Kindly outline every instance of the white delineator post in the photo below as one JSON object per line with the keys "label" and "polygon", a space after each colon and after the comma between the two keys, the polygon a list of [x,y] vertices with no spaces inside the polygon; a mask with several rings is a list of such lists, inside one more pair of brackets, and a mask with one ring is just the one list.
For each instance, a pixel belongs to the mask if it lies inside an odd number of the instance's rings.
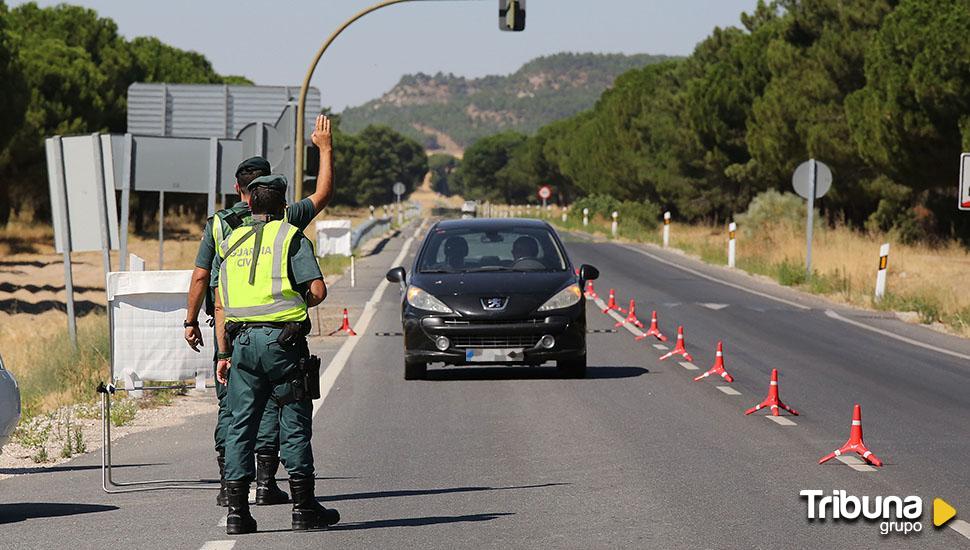
{"label": "white delineator post", "polygon": [[369,218],[370,220],[374,220],[375,219],[374,215],[375,207],[372,205],[370,205],[369,208]]}
{"label": "white delineator post", "polygon": [[886,283],[888,264],[888,258],[890,246],[888,242],[880,246],[880,256],[875,289],[875,300],[879,301],[884,297],[886,288]]}
{"label": "white delineator post", "polygon": [[586,227],[588,226],[588,222],[589,210],[588,208],[584,208],[583,211],[583,226]]}
{"label": "white delineator post", "polygon": [[355,256],[351,254],[350,259],[350,284],[352,288],[357,286],[356,285],[355,260]]}
{"label": "white delineator post", "polygon": [[562,222],[564,223],[568,221],[568,206],[564,206],[562,210],[561,217]]}
{"label": "white delineator post", "polygon": [[613,211],[611,216],[613,220],[611,226],[611,231],[613,238],[617,238],[618,228],[618,221],[617,223],[618,215],[618,211]]}
{"label": "white delineator post", "polygon": [[732,268],[736,267],[736,234],[737,226],[735,222],[731,222],[729,225],[728,259],[728,267]]}
{"label": "white delineator post", "polygon": [[669,247],[670,229],[671,213],[668,211],[664,213],[664,222],[662,239],[663,241],[663,247],[665,248]]}

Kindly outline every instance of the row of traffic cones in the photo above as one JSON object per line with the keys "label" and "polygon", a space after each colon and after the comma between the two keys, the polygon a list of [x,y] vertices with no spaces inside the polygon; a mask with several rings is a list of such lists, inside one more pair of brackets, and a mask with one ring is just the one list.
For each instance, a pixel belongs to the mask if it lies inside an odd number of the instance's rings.
{"label": "row of traffic cones", "polygon": [[[819,460],[819,465],[846,453],[856,452],[868,463],[879,467],[883,465],[882,461],[868,449],[863,439],[861,421],[861,406],[855,403],[849,439],[842,447],[826,455]],[[772,369],[768,394],[763,401],[744,412],[746,416],[762,409],[769,409],[772,415],[779,416],[782,409],[795,416],[799,415],[798,411],[780,400],[778,385],[778,369]],[[718,341],[717,345],[714,365],[707,371],[692,380],[698,381],[713,375],[719,376],[728,383],[734,382],[734,378],[725,368],[723,349],[723,341]],[[676,346],[658,359],[662,361],[674,356],[679,356],[688,361],[694,361],[686,347],[683,325],[678,327]],[[667,341],[667,337],[659,330],[657,312],[653,310],[649,329],[634,339],[638,341],[651,336],[661,341]],[[644,324],[637,319],[635,311],[635,300],[631,299],[626,318],[616,323],[615,328],[628,323],[643,330]],[[617,304],[614,289],[610,289],[608,302],[603,314],[612,310],[624,312]],[[598,297],[591,281],[587,281],[585,293],[588,298],[593,299]]]}

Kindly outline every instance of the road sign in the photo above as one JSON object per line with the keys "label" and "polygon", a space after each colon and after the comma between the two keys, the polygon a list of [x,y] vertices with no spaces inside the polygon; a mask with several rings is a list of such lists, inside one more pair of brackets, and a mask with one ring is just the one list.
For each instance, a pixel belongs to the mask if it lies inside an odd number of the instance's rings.
{"label": "road sign", "polygon": [[406,190],[406,188],[404,184],[400,182],[396,182],[392,187],[392,191],[395,195],[400,196],[404,194]]}
{"label": "road sign", "polygon": [[816,189],[815,198],[821,198],[828,192],[831,187],[832,181],[832,173],[828,166],[819,161],[810,160],[802,163],[795,171],[791,182],[796,193],[800,196],[807,199],[809,198],[811,183],[811,163],[814,162],[816,167]]}
{"label": "road sign", "polygon": [[538,197],[544,201],[549,199],[552,195],[552,191],[551,187],[547,185],[544,185],[539,188],[538,193]]}
{"label": "road sign", "polygon": [[961,157],[958,209],[965,211],[970,211],[970,153],[963,153]]}

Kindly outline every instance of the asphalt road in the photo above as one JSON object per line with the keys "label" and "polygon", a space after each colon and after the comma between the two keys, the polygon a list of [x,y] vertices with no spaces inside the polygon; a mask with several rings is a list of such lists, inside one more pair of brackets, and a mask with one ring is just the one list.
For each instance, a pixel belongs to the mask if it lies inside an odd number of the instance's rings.
{"label": "asphalt road", "polygon": [[[623,306],[633,297],[643,321],[656,308],[662,329],[672,337],[683,323],[696,372],[672,360],[661,362],[651,339],[637,343],[628,331],[589,335],[589,377],[584,380],[558,379],[553,368],[432,368],[429,380],[404,382],[400,337],[374,334],[400,331],[397,287],[379,283],[398,256],[408,268],[418,241],[405,242],[410,230],[358,264],[358,288],[349,290],[346,278],[332,287],[332,300],[349,305],[359,336],[350,343],[342,337],[312,340],[333,386],[314,417],[314,442],[321,500],[341,511],[343,522],[329,532],[290,533],[288,506],[253,508],[261,533],[230,539],[220,525],[225,510],[213,505],[214,490],[174,490],[108,495],[100,490],[99,456],[85,456],[51,471],[0,480],[0,548],[215,548],[260,549],[282,547],[385,548],[953,548],[970,546],[968,538],[951,528],[933,529],[931,502],[935,496],[970,511],[970,436],[970,368],[966,359],[919,346],[833,317],[828,309],[850,321],[969,356],[969,343],[872,314],[839,307],[656,249],[569,240],[566,247],[575,262],[593,264],[603,272],[595,287],[603,297],[612,286]],[[116,480],[213,477],[210,418],[201,417],[181,427],[137,434],[115,444]],[[880,536],[878,522],[807,521],[804,489],[843,490],[858,496],[919,495],[924,501],[921,534]],[[847,440],[853,403],[861,403],[867,444],[887,465],[877,470],[835,461],[819,466],[817,460]],[[802,413],[788,426],[742,412],[765,397],[771,368],[779,368],[781,398]],[[724,340],[727,368],[735,378],[732,395],[721,391],[721,379],[690,380],[711,365],[717,340]],[[590,328],[613,328],[614,320],[589,303]],[[376,294],[372,307],[361,309]]]}

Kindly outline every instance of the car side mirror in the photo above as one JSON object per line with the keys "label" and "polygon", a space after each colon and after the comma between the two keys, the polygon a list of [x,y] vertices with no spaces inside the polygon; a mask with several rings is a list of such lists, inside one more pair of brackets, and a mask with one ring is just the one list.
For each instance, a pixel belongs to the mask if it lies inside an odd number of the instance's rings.
{"label": "car side mirror", "polygon": [[402,289],[406,284],[406,270],[402,267],[398,266],[391,269],[386,273],[386,278],[389,282],[398,283],[402,286]]}
{"label": "car side mirror", "polygon": [[599,276],[599,270],[593,266],[587,264],[583,264],[580,268],[580,278],[584,281],[596,280]]}

